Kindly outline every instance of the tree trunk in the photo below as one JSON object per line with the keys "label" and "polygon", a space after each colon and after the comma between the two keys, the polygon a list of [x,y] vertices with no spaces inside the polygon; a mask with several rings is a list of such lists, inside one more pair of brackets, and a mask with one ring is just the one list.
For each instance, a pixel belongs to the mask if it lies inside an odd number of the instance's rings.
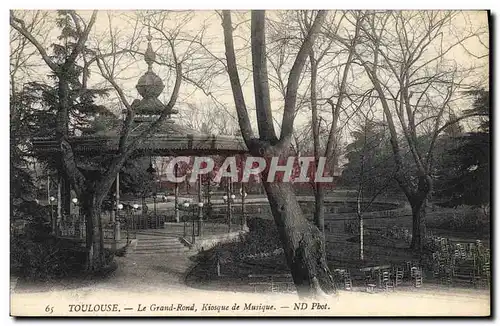
{"label": "tree trunk", "polygon": [[359,252],[360,256],[360,260],[364,260],[364,224],[362,206],[362,197],[361,186],[359,192],[358,190],[357,203],[357,208],[356,212],[358,217],[359,226],[359,230],[360,250]]}
{"label": "tree trunk", "polygon": [[66,175],[64,173],[58,172],[61,176],[61,182],[62,180],[61,187],[62,187],[61,192],[62,196],[61,201],[61,208],[62,210],[61,215],[62,220],[66,217],[70,216],[71,208],[71,189],[70,182]]}
{"label": "tree trunk", "polygon": [[360,249],[360,253],[359,251],[360,256],[360,260],[364,260],[364,221],[361,213],[359,216],[359,225]]}
{"label": "tree trunk", "polygon": [[86,224],[86,246],[88,258],[87,259],[87,270],[90,272],[97,272],[103,269],[106,264],[104,252],[104,246],[102,230],[101,213],[101,208],[102,198],[99,200],[98,196],[95,192],[87,191],[81,201],[81,210],[85,218]]}
{"label": "tree trunk", "polygon": [[426,199],[420,199],[425,195],[421,195],[420,198],[415,199],[409,202],[411,206],[412,212],[412,240],[410,248],[417,251],[421,251],[423,248],[423,241],[426,235],[425,219],[426,213]]}
{"label": "tree trunk", "polygon": [[324,237],[325,227],[325,223],[324,218],[325,214],[324,203],[325,194],[324,189],[321,184],[317,183],[314,195],[315,193],[315,202],[314,219],[314,223],[322,233]]}
{"label": "tree trunk", "polygon": [[417,251],[421,251],[423,248],[423,241],[426,235],[425,219],[427,198],[431,192],[433,186],[432,181],[429,177],[423,176],[419,177],[417,192],[411,197],[409,199],[412,211],[412,240],[410,248]]}
{"label": "tree trunk", "polygon": [[290,268],[293,279],[300,297],[307,297],[320,295],[335,292],[335,285],[330,271],[327,265],[324,247],[324,239],[321,231],[311,223],[306,220],[302,213],[301,209],[291,186],[289,183],[272,183],[264,182],[264,185],[275,222],[277,226],[289,268]]}

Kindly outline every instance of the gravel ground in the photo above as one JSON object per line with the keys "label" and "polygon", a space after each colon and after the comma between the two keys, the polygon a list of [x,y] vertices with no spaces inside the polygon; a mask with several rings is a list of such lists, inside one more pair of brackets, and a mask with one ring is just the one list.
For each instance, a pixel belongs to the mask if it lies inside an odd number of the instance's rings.
{"label": "gravel ground", "polygon": [[[311,301],[306,310],[293,310],[294,304],[300,302],[294,294],[273,294],[241,293],[219,289],[210,291],[191,288],[184,284],[184,276],[193,263],[188,257],[179,255],[167,257],[131,254],[125,257],[117,257],[118,269],[106,279],[68,284],[30,286],[28,291],[19,287],[19,281],[15,290],[11,295],[11,315],[47,315],[44,309],[53,304],[54,312],[50,315],[73,316],[83,316],[91,314],[77,314],[69,312],[69,304],[90,303],[117,303],[121,308],[129,307],[133,310],[121,311],[114,315],[153,316],[183,316],[194,315],[233,316],[240,315],[251,316],[276,315],[294,315],[373,316],[403,315],[408,316],[433,316],[437,315],[486,316],[490,314],[490,300],[489,291],[472,289],[438,288],[429,285],[419,289],[371,294],[355,291],[340,291],[337,296]],[[168,306],[172,304],[190,307],[194,304],[195,310],[179,311],[152,311],[152,304]],[[237,311],[203,310],[204,305],[240,305],[241,309]],[[273,305],[274,309],[264,311],[243,309],[248,302],[257,305]],[[328,309],[310,310],[314,302],[327,305]],[[146,307],[146,311],[138,311],[139,304]]]}

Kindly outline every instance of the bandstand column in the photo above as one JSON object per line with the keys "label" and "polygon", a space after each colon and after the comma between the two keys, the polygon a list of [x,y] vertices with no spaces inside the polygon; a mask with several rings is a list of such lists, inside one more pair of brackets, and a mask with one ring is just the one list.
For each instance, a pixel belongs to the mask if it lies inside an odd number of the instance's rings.
{"label": "bandstand column", "polygon": [[200,236],[201,236],[202,230],[203,208],[202,188],[202,177],[199,173],[198,178],[198,230],[197,235]]}
{"label": "bandstand column", "polygon": [[[179,191],[179,187],[178,182],[175,182],[174,187],[174,199],[175,219],[178,224],[180,221],[180,217],[178,203]],[[178,175],[178,166],[176,163],[174,167],[174,173],[176,179]]]}
{"label": "bandstand column", "polygon": [[114,208],[115,214],[112,213],[111,216],[111,221],[112,223],[116,222],[117,215],[119,210],[120,198],[120,177],[119,179],[120,173],[118,172],[116,177],[116,181],[115,200],[115,210]]}
{"label": "bandstand column", "polygon": [[244,183],[242,181],[241,186],[241,211],[242,217],[241,226],[241,230],[244,230],[246,227],[246,220],[245,203],[245,199],[246,195],[247,195],[244,187]]}
{"label": "bandstand column", "polygon": [[231,186],[232,182],[230,181],[230,177],[227,177],[226,196],[227,194],[227,207],[228,225],[228,233],[232,232],[231,231],[232,213],[231,200]]}
{"label": "bandstand column", "polygon": [[63,175],[60,175],[59,180],[60,185],[61,183],[61,210],[60,221],[62,221],[63,220],[65,216],[69,216],[71,212],[71,190],[70,183],[67,177]]}
{"label": "bandstand column", "polygon": [[58,228],[62,215],[62,187],[63,179],[60,175],[58,179],[57,196],[57,212],[55,221],[53,221],[53,225],[52,225],[54,232],[54,233],[57,237],[59,235]]}

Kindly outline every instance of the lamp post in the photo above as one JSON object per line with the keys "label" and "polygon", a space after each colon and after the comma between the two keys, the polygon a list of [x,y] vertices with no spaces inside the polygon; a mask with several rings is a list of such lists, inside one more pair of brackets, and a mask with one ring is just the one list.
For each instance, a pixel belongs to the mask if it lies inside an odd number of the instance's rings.
{"label": "lamp post", "polygon": [[124,208],[123,204],[119,203],[117,206],[117,217],[115,221],[114,220],[113,231],[113,239],[115,240],[119,240],[121,239],[120,230],[120,223],[118,218],[120,214],[118,212],[122,210]]}
{"label": "lamp post", "polygon": [[235,201],[236,196],[234,195],[236,194],[232,194],[230,195],[229,206],[229,221],[230,219],[229,233],[231,230],[231,222],[233,214],[233,205]]}
{"label": "lamp post", "polygon": [[52,229],[52,233],[55,234],[56,226],[55,228],[53,209],[53,204],[55,200],[55,197],[51,196],[49,197],[50,211],[50,224]]}
{"label": "lamp post", "polygon": [[[157,208],[157,195],[156,190],[153,194],[153,198],[154,210],[153,209],[154,214],[155,224],[155,228],[159,227],[158,226]],[[156,184],[155,187],[156,189]]]}
{"label": "lamp post", "polygon": [[[75,236],[77,236],[79,237],[81,232],[80,231],[80,213],[78,208],[78,218],[74,218],[76,214],[73,215],[73,224]],[[76,198],[72,198],[72,202],[74,205],[75,209],[75,211],[78,206],[78,199]]]}
{"label": "lamp post", "polygon": [[195,221],[194,208],[193,206],[192,213],[192,239],[191,243],[194,244],[195,242]]}
{"label": "lamp post", "polygon": [[[120,173],[117,173],[116,180],[115,200],[116,202],[117,208],[120,202]],[[118,216],[115,215],[115,219],[112,219],[112,222],[115,222],[115,220]]]}
{"label": "lamp post", "polygon": [[207,187],[206,191],[207,203],[207,209],[206,214],[210,219],[211,215],[211,188],[212,178],[212,174],[213,173],[209,172],[207,180]]}
{"label": "lamp post", "polygon": [[231,227],[232,212],[231,211],[231,200],[232,196],[224,195],[223,194],[222,198],[226,204],[226,210],[227,210],[226,214],[228,221],[228,233],[230,233]]}
{"label": "lamp post", "polygon": [[[186,231],[186,218],[183,218],[184,222],[183,229],[183,235],[185,238],[187,234]],[[189,201],[184,201],[183,206],[186,210],[187,214],[188,212],[188,210],[190,205]]]}
{"label": "lamp post", "polygon": [[[226,219],[230,219],[229,218],[228,208],[229,206],[228,201],[228,197],[227,195],[223,195],[222,197],[224,204],[228,205],[226,207]],[[228,220],[228,224],[230,228],[230,221]]]}
{"label": "lamp post", "polygon": [[202,220],[202,210],[204,206],[204,204],[203,202],[199,202],[198,205],[199,218],[198,221],[198,230],[197,235],[200,236],[201,236]]}
{"label": "lamp post", "polygon": [[153,185],[153,198],[154,210],[154,214],[155,224],[156,222],[156,178],[155,176],[156,170],[154,167],[151,158],[150,163],[150,164],[147,170],[146,170],[151,176],[154,184]]}
{"label": "lamp post", "polygon": [[134,230],[136,226],[135,221],[135,216],[137,215],[136,211],[137,212],[139,208],[139,205],[137,204],[133,204],[134,214],[132,216],[132,223]]}
{"label": "lamp post", "polygon": [[242,217],[241,230],[244,230],[244,228],[246,225],[246,220],[245,203],[245,199],[247,195],[247,194],[244,189],[243,185],[242,184],[241,193],[241,201]]}
{"label": "lamp post", "polygon": [[198,202],[198,228],[197,235],[200,236],[201,234],[201,227],[203,215],[203,199],[202,178],[201,174],[199,175],[198,176]]}

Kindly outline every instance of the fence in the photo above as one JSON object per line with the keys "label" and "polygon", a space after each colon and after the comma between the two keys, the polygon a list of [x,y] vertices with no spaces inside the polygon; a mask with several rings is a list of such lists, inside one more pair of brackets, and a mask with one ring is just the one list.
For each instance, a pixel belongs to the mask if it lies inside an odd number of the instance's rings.
{"label": "fence", "polygon": [[[73,215],[71,216],[63,217],[58,226],[58,231],[57,229],[58,236],[71,238],[82,239],[86,239],[86,221],[77,215]],[[116,222],[111,222],[107,223],[102,226],[103,240],[110,240],[131,239],[135,238],[135,233],[130,228],[125,219],[119,217]]]}
{"label": "fence", "polygon": [[130,214],[121,217],[121,221],[126,225],[128,230],[152,229],[156,229],[163,228],[165,222],[175,221],[174,215],[158,214],[151,213],[139,214],[134,213]]}

